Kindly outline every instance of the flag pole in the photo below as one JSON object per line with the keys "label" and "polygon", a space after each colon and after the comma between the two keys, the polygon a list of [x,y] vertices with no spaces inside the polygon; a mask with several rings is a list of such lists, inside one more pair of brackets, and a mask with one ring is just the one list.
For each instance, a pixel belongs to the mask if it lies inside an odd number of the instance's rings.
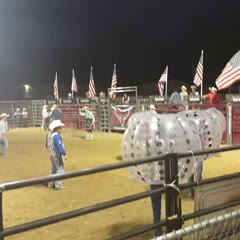
{"label": "flag pole", "polygon": [[72,69],[72,81],[71,85],[72,95],[72,100],[73,98],[73,93],[74,95],[73,91],[74,93],[73,89],[72,84],[73,86],[73,78],[74,74],[73,76],[74,72],[74,69]]}
{"label": "flag pole", "polygon": [[[203,80],[202,78],[201,84],[201,88],[200,92],[201,91],[200,93],[201,99],[203,95]],[[202,57],[203,56],[204,58],[203,53],[203,49],[201,52]],[[201,103],[202,105],[202,100],[202,98],[200,104]],[[203,61],[202,63],[203,66]],[[203,58],[203,60],[205,59]],[[203,69],[204,69],[204,68],[203,67]]]}
{"label": "flag pole", "polygon": [[166,66],[166,74],[167,76],[165,90],[165,101],[167,101],[167,92],[168,78],[168,66]]}

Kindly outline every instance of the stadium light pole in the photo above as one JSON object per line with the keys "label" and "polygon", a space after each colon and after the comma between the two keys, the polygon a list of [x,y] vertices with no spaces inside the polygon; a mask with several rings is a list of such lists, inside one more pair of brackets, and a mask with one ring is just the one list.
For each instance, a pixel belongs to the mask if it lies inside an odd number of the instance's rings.
{"label": "stadium light pole", "polygon": [[30,85],[26,84],[22,85],[24,86],[25,94],[25,98],[30,98],[30,97],[29,93],[31,88]]}

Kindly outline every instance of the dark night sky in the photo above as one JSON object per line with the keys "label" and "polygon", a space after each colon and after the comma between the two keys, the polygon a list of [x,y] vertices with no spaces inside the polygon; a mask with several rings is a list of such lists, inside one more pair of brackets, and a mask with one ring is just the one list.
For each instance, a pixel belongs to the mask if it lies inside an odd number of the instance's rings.
{"label": "dark night sky", "polygon": [[0,0],[0,99],[15,99],[23,95],[23,83],[30,84],[36,97],[44,97],[48,92],[52,94],[53,83],[55,71],[57,71],[59,84],[66,84],[61,90],[64,94],[69,92],[71,81],[71,68],[75,69],[78,86],[82,96],[86,90],[83,86],[88,85],[90,66],[94,66],[94,79],[98,92],[110,87],[113,68],[113,64],[117,63],[118,86],[137,85],[144,83],[157,83],[160,76],[166,65],[169,65],[169,81],[179,80],[191,84],[193,79],[193,71],[199,60],[201,48],[204,50],[204,78],[205,86],[212,85],[226,63],[240,47],[240,19],[239,14],[240,0],[217,1],[213,0],[204,1],[184,0],[131,0],[125,1],[89,0]]}

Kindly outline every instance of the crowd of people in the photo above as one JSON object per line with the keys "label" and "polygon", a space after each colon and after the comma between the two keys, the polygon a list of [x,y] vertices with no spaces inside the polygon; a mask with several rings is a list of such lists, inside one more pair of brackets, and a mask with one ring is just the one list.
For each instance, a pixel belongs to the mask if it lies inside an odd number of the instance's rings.
{"label": "crowd of people", "polygon": [[189,94],[187,88],[187,87],[183,85],[182,85],[179,91],[176,88],[174,91],[171,95],[170,98],[169,103],[171,103],[175,105],[174,108],[179,109],[183,107],[184,109],[188,105],[190,97],[200,98],[199,99],[199,100],[208,99],[210,104],[219,104],[220,102],[220,98],[217,92],[217,88],[213,87],[210,87],[209,90],[210,91],[208,94],[201,96],[197,90],[197,87],[194,85],[191,86],[191,90]]}

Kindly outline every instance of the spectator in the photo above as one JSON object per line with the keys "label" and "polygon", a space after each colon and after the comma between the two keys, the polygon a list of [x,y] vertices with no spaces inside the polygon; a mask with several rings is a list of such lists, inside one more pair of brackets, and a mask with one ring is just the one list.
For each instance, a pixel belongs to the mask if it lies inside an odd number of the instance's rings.
{"label": "spectator", "polygon": [[16,129],[20,127],[21,127],[21,118],[22,114],[19,108],[17,108],[14,115],[16,120]]}
{"label": "spectator", "polygon": [[218,94],[217,93],[217,89],[214,87],[210,87],[209,89],[210,91],[211,92],[205,95],[203,95],[204,100],[205,99],[209,99],[210,103],[210,104],[214,105],[215,104],[219,104],[220,102],[220,98]]}
{"label": "spectator", "polygon": [[156,113],[157,113],[157,109],[156,108],[152,103],[149,108],[149,111]]}
{"label": "spectator", "polygon": [[191,90],[190,96],[194,96],[193,97],[195,96],[199,96],[199,92],[197,91],[197,87],[194,85],[192,85],[191,88],[192,92]]}
{"label": "spectator", "polygon": [[130,101],[130,97],[125,93],[122,98],[122,104],[127,105],[129,105]]}
{"label": "spectator", "polygon": [[169,102],[173,104],[174,104],[173,108],[178,109],[182,108],[181,107],[180,105],[182,102],[180,93],[175,89],[174,88],[174,92],[171,94]]}
{"label": "spectator", "polygon": [[24,128],[28,126],[28,113],[26,108],[23,108],[22,111],[22,125]]}
{"label": "spectator", "polygon": [[186,86],[182,85],[181,87],[181,91],[180,93],[182,105],[184,110],[186,110],[188,107],[188,94]]}

